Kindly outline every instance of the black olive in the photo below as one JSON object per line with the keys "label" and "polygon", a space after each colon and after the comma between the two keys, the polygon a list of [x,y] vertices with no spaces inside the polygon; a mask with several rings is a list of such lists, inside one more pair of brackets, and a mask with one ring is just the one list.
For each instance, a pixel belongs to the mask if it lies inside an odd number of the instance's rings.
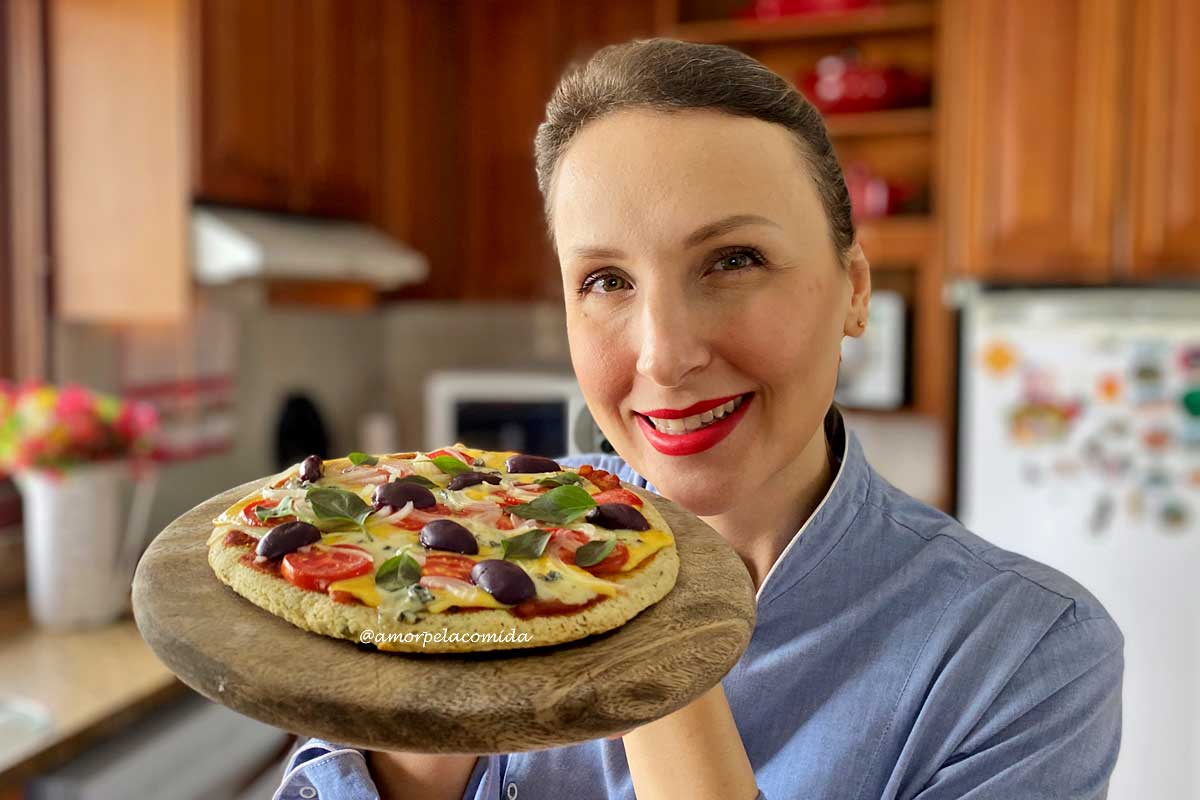
{"label": "black olive", "polygon": [[474,583],[486,591],[499,602],[509,605],[514,605],[535,596],[536,590],[533,581],[525,571],[511,562],[498,559],[489,559],[478,562],[471,571],[471,578]]}
{"label": "black olive", "polygon": [[315,482],[321,478],[323,473],[323,461],[321,457],[317,455],[310,455],[302,461],[299,473],[299,478],[303,481],[311,483]]}
{"label": "black olive", "polygon": [[607,529],[644,531],[649,529],[650,525],[645,518],[637,509],[630,505],[622,503],[602,503],[589,510],[585,516],[586,521],[593,524]]}
{"label": "black olive", "polygon": [[294,521],[275,526],[259,539],[256,549],[256,554],[271,559],[276,559],[296,550],[301,547],[319,541],[321,537],[320,531],[314,526],[308,523],[300,521]]}
{"label": "black olive", "polygon": [[478,554],[478,544],[473,534],[463,525],[448,519],[437,519],[426,523],[419,533],[419,543],[427,548],[455,552],[465,554]]}
{"label": "black olive", "polygon": [[499,484],[501,480],[499,476],[491,473],[485,473],[474,471],[468,471],[457,474],[453,477],[448,484],[448,488],[452,490],[459,490],[485,482],[495,485]]}
{"label": "black olive", "polygon": [[397,509],[412,501],[414,508],[427,508],[436,505],[436,499],[429,489],[413,482],[398,480],[377,486],[373,495],[373,506],[376,511],[387,505]]}
{"label": "black olive", "polygon": [[561,470],[560,466],[552,459],[539,456],[520,454],[509,457],[506,461],[506,470],[511,473],[534,473],[557,472]]}

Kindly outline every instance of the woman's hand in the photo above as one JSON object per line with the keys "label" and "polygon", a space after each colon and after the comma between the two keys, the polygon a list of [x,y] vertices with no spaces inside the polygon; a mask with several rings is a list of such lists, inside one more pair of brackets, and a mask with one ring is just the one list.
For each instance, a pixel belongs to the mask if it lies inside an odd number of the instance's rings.
{"label": "woman's hand", "polygon": [[682,796],[699,800],[753,800],[757,794],[756,780],[721,685],[719,684],[687,706],[665,717],[637,728],[622,737],[636,796],[640,800],[674,800]]}

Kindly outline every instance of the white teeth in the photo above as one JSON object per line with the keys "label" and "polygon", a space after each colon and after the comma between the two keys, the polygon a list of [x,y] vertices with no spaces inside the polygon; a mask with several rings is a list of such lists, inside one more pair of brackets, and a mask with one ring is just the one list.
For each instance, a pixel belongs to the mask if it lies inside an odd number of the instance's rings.
{"label": "white teeth", "polygon": [[648,417],[657,430],[663,433],[678,435],[696,430],[724,417],[741,405],[743,398],[739,397],[723,405],[700,414],[681,419],[663,419]]}

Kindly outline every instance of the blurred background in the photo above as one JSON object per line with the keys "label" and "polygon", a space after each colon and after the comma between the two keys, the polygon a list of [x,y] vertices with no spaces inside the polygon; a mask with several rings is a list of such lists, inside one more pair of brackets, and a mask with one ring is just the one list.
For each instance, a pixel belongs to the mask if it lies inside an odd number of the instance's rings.
{"label": "blurred background", "polygon": [[[860,239],[873,268],[874,299],[867,336],[847,343],[837,396],[876,470],[904,490],[955,515],[995,544],[1027,553],[1078,578],[1108,606],[1127,636],[1126,735],[1110,798],[1200,798],[1200,602],[1194,585],[1200,558],[1200,124],[1200,2],[1181,0],[9,0],[0,6],[0,379],[85,386],[153,406],[160,422],[158,487],[142,510],[147,538],[202,499],[312,454],[430,449],[453,442],[550,454],[611,449],[591,421],[571,374],[557,265],[545,239],[531,151],[534,132],[562,68],[606,44],[656,34],[741,48],[790,80],[822,110],[848,180]],[[0,485],[0,798],[270,798],[290,736],[206,702],[175,680],[142,642],[130,617],[80,630],[56,630],[30,617],[21,492],[9,482]]]}

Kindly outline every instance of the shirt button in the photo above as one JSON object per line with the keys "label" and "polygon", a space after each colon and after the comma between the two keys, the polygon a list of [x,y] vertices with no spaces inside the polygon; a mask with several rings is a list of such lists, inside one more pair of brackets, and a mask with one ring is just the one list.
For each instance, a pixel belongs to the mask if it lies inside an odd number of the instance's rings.
{"label": "shirt button", "polygon": [[507,787],[506,792],[507,800],[515,800],[518,796],[518,788],[516,784],[510,782]]}
{"label": "shirt button", "polygon": [[317,797],[317,792],[315,788],[310,786],[305,786],[300,788],[298,795],[306,800],[311,800]]}

